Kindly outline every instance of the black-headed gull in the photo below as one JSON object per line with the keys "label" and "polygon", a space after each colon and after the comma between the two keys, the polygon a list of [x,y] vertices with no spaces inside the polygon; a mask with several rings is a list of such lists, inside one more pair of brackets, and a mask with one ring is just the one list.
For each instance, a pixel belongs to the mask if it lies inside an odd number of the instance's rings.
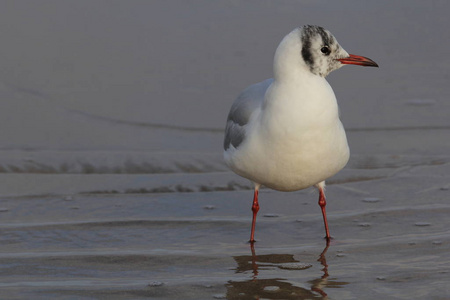
{"label": "black-headed gull", "polygon": [[250,242],[254,242],[256,215],[259,210],[258,192],[261,185],[280,191],[295,191],[314,186],[319,190],[319,204],[322,211],[327,241],[330,237],[325,209],[326,201],[324,192],[325,180],[334,175],[345,166],[349,158],[349,149],[344,128],[339,118],[338,106],[334,92],[325,78],[330,72],[348,64],[378,67],[376,63],[368,58],[347,53],[328,30],[318,26],[307,25],[295,29],[283,38],[275,53],[273,69],[273,78],[250,86],[241,93],[231,107],[226,124],[224,143],[224,158],[227,165],[237,174],[254,182],[254,195],[252,207],[253,215]]}

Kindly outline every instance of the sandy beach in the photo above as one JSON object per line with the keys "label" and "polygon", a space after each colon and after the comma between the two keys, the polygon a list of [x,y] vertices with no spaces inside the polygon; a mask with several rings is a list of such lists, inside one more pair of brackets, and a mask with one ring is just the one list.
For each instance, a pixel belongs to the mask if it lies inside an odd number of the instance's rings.
{"label": "sandy beach", "polygon": [[[182,1],[47,1],[7,1],[0,12],[4,33],[0,64],[0,242],[0,299],[430,299],[450,299],[450,112],[449,3],[413,1],[342,1],[338,3],[302,1]],[[333,240],[327,248],[317,194],[313,189],[284,193],[261,188],[255,247],[247,243],[250,233],[252,184],[228,170],[222,159],[223,128],[230,105],[244,87],[271,77],[274,51],[284,35],[302,24],[317,24],[329,29],[348,52],[370,57],[380,65],[379,69],[345,67],[327,77],[337,96],[352,155],[347,167],[327,182],[328,219]]]}

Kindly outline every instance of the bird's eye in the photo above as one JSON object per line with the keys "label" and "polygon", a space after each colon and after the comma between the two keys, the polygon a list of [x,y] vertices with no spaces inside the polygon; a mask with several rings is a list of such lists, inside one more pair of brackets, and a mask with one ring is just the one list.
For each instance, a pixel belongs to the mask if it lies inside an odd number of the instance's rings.
{"label": "bird's eye", "polygon": [[326,55],[329,55],[331,51],[330,50],[327,46],[325,46],[321,48],[321,52]]}

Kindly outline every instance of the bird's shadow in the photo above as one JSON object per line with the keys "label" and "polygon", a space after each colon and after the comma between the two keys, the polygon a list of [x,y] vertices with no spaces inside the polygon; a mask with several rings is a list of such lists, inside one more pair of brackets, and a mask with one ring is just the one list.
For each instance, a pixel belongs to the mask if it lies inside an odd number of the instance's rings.
{"label": "bird's shadow", "polygon": [[[235,281],[231,280],[226,284],[227,292],[227,299],[327,299],[327,294],[324,290],[328,287],[336,287],[348,284],[347,282],[338,282],[334,280],[329,280],[328,265],[326,259],[326,253],[330,246],[328,241],[325,247],[317,260],[324,267],[320,270],[324,272],[316,279],[305,282],[310,288],[304,288],[305,283],[293,284],[292,278],[296,275],[288,272],[301,272],[312,267],[312,265],[303,263],[295,259],[293,254],[279,254],[257,255],[255,250],[254,243],[250,244],[251,255],[235,256],[233,258],[237,264],[236,273],[247,273],[251,274],[251,278],[243,281]],[[286,279],[281,276],[275,278],[268,278],[264,271],[276,269],[277,273],[282,275],[286,271]]]}

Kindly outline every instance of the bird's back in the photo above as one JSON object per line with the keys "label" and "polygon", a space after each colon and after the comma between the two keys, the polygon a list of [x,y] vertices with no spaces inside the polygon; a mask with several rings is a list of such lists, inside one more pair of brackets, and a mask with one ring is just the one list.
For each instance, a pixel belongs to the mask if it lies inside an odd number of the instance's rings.
{"label": "bird's back", "polygon": [[260,111],[267,89],[272,83],[274,79],[268,79],[248,87],[240,94],[234,102],[228,115],[225,131],[224,144],[224,148],[225,152],[231,148],[229,147],[236,148],[245,140],[245,127],[249,122],[252,115]]}

